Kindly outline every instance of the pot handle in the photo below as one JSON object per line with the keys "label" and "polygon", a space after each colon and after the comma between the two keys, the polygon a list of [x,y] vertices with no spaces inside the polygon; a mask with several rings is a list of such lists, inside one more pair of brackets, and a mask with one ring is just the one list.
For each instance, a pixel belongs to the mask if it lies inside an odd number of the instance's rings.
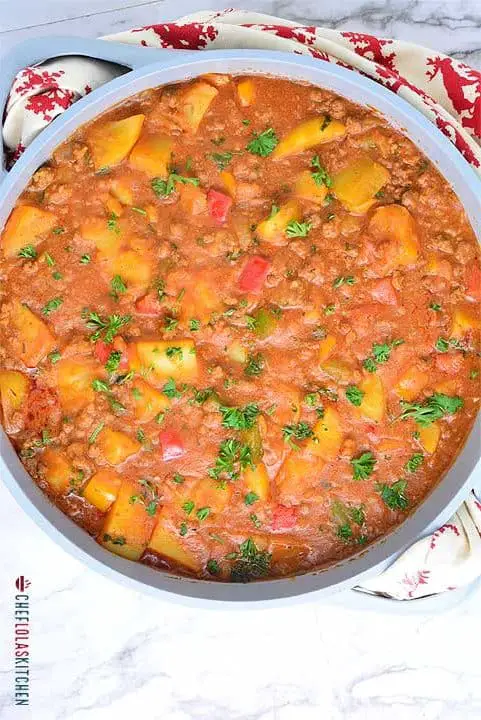
{"label": "pot handle", "polygon": [[[1,57],[0,88],[0,132],[3,128],[3,121],[5,108],[13,80],[18,72],[27,66],[37,64],[56,57],[71,55],[78,55],[110,62],[132,70],[158,61],[160,56],[167,57],[186,53],[190,51],[152,48],[94,39],[65,36],[54,36],[34,38],[20,43],[5,55]],[[5,171],[3,153],[3,147],[0,134],[0,176]]]}

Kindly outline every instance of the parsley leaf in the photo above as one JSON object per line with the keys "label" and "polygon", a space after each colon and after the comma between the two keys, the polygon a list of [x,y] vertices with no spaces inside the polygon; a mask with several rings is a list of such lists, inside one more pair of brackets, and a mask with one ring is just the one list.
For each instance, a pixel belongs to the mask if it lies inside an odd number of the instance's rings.
{"label": "parsley leaf", "polygon": [[120,351],[112,351],[109,356],[105,364],[105,368],[108,373],[111,374],[115,373],[119,366],[121,359],[122,355]]}
{"label": "parsley leaf", "polygon": [[294,449],[299,449],[298,445],[295,444],[293,440],[303,440],[312,437],[314,432],[307,422],[300,422],[296,424],[285,425],[283,428],[284,441],[290,445]]}
{"label": "parsley leaf", "polygon": [[167,180],[157,177],[151,181],[151,188],[158,197],[166,197],[170,195],[174,192],[176,183],[189,184],[196,186],[200,186],[200,181],[198,178],[182,176],[174,172],[169,174]]}
{"label": "parsley leaf", "polygon": [[411,418],[422,427],[426,427],[446,415],[455,414],[464,404],[463,399],[457,396],[450,396],[440,393],[435,393],[429,397],[422,403],[411,403],[402,401],[401,406],[403,409],[399,419],[405,420]]}
{"label": "parsley leaf", "polygon": [[246,430],[253,427],[260,412],[258,406],[252,403],[248,403],[245,407],[230,407],[220,406],[219,409],[223,416],[222,423],[223,426],[231,429],[242,430]]}
{"label": "parsley leaf", "polygon": [[409,460],[405,463],[405,468],[407,472],[414,473],[422,465],[424,461],[424,457],[422,453],[414,453]]}
{"label": "parsley leaf", "polygon": [[405,492],[407,485],[407,480],[402,479],[395,482],[391,485],[385,484],[377,484],[376,488],[385,504],[392,510],[406,510],[409,504],[409,502],[405,494]]}
{"label": "parsley leaf", "polygon": [[210,477],[216,480],[220,480],[225,476],[230,480],[234,480],[238,479],[240,472],[248,467],[253,467],[252,454],[250,446],[242,443],[234,438],[230,438],[221,442],[217,459],[214,467],[209,469],[208,473]]}
{"label": "parsley leaf", "polygon": [[353,474],[354,480],[363,480],[368,478],[373,473],[376,464],[376,460],[371,452],[364,452],[360,457],[351,459],[351,464],[353,468]]}
{"label": "parsley leaf", "polygon": [[231,568],[231,580],[234,582],[247,582],[264,577],[268,574],[270,568],[271,558],[271,554],[258,548],[252,538],[247,538],[239,547],[239,552],[228,556],[235,561]]}
{"label": "parsley leaf", "polygon": [[123,294],[128,290],[121,276],[117,274],[112,278],[111,283],[111,289],[110,294],[114,299],[118,299],[118,294]]}
{"label": "parsley leaf", "polygon": [[229,165],[232,160],[234,153],[229,151],[221,152],[210,153],[208,156],[217,166],[220,171],[224,170]]}
{"label": "parsley leaf", "polygon": [[63,303],[63,298],[57,297],[48,301],[41,310],[42,314],[46,316],[55,311],[59,309],[59,308]]}
{"label": "parsley leaf", "polygon": [[312,228],[312,223],[308,222],[300,222],[293,220],[288,223],[286,230],[286,236],[289,238],[306,237]]}
{"label": "parsley leaf", "polygon": [[350,276],[338,276],[333,282],[333,286],[334,288],[338,288],[342,286],[343,285],[347,285],[351,286],[355,284],[356,280],[353,275],[348,275]]}
{"label": "parsley leaf", "polygon": [[37,257],[37,253],[36,249],[33,245],[29,244],[20,249],[18,253],[18,257],[28,259],[36,259]]}
{"label": "parsley leaf", "polygon": [[247,363],[244,369],[244,373],[249,376],[258,376],[263,372],[265,365],[264,357],[260,352],[255,355],[248,354],[248,358]]}
{"label": "parsley leaf", "polygon": [[278,138],[273,128],[269,128],[259,134],[253,133],[253,138],[246,147],[246,150],[261,157],[266,157],[271,154],[278,144]]}
{"label": "parsley leaf", "polygon": [[90,337],[91,342],[96,342],[104,332],[104,339],[107,344],[112,342],[114,337],[123,325],[127,324],[131,319],[130,315],[123,316],[116,314],[111,315],[104,319],[96,312],[91,312],[87,314],[86,324],[88,329],[96,331]]}
{"label": "parsley leaf", "polygon": [[346,389],[345,393],[348,400],[355,406],[359,407],[361,404],[365,393],[361,389],[354,385],[349,385]]}
{"label": "parsley leaf", "polygon": [[329,189],[332,185],[332,180],[328,173],[321,165],[319,156],[315,155],[312,160],[311,165],[312,172],[311,173],[313,179],[316,185],[320,186],[324,185]]}

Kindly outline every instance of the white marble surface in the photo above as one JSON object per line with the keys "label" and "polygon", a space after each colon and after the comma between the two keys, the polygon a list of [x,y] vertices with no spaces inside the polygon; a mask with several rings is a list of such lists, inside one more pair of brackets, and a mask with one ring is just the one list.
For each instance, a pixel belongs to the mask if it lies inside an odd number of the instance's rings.
{"label": "white marble surface", "polygon": [[[150,720],[404,720],[478,720],[481,716],[481,666],[479,652],[481,592],[477,591],[464,603],[444,613],[397,614],[382,608],[376,613],[344,608],[338,605],[309,603],[271,610],[197,610],[157,600],[120,587],[82,566],[53,544],[15,504],[0,484],[0,720],[130,720],[133,716]],[[341,3],[330,0],[238,0],[234,5],[342,29],[362,30],[412,40],[461,57],[481,68],[481,0],[345,0]],[[0,55],[22,39],[43,34],[100,35],[218,5],[194,0],[139,2],[123,0],[0,0]],[[32,633],[31,707],[27,712],[12,705],[12,607],[15,578],[21,574],[31,577]]]}

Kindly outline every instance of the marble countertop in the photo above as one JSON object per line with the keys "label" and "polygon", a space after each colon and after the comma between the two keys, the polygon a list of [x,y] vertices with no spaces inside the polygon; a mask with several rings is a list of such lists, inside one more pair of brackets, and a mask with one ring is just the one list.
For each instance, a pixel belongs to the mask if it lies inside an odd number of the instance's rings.
{"label": "marble countertop", "polygon": [[[267,610],[199,610],[145,596],[120,586],[91,571],[60,549],[23,513],[0,484],[0,522],[2,545],[0,560],[0,720],[127,720],[134,716],[155,720],[386,720],[478,720],[481,716],[481,666],[479,660],[480,590],[449,611],[398,613],[380,605],[378,612],[366,612],[330,602],[311,602]],[[365,31],[414,41],[455,55],[476,67],[481,68],[481,0],[346,0],[340,2],[312,0],[238,0],[234,5],[333,28]],[[166,0],[147,2],[123,0],[0,0],[0,55],[22,39],[43,34],[73,34],[95,36],[175,17],[218,3]],[[31,703],[29,709],[12,705],[13,677],[13,608],[16,578],[23,575],[31,579]]]}

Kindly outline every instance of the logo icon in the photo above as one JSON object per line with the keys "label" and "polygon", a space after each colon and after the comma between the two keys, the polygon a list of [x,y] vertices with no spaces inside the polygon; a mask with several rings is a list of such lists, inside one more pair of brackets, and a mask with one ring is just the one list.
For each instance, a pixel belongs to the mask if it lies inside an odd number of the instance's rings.
{"label": "logo icon", "polygon": [[15,585],[18,591],[23,592],[30,587],[31,583],[30,580],[29,580],[22,575],[17,578],[15,582]]}

